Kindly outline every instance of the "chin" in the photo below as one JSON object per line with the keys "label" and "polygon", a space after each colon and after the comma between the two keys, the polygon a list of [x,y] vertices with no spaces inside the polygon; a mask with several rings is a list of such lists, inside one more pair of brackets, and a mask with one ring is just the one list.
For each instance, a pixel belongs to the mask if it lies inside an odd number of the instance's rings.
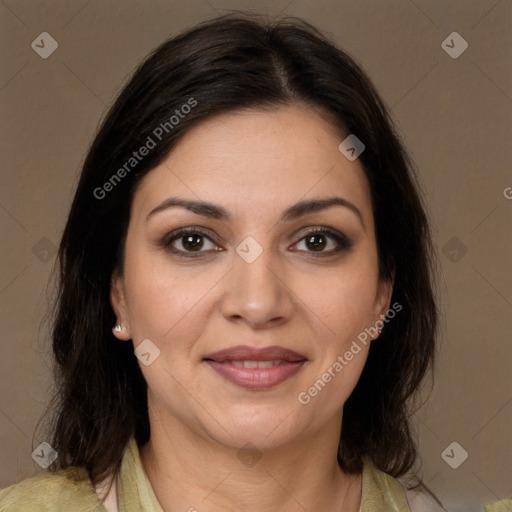
{"label": "chin", "polygon": [[226,425],[227,432],[217,425],[213,426],[215,433],[210,430],[210,435],[218,440],[222,444],[235,448],[243,448],[249,445],[257,447],[262,450],[277,448],[288,442],[300,433],[295,431],[299,429],[298,425],[292,424],[292,413],[288,417],[289,412],[283,407],[279,409],[283,412],[277,416],[275,405],[273,410],[268,410],[257,412],[254,411],[254,406],[252,406],[252,411],[247,411],[247,414],[238,414],[235,410],[235,415],[227,414],[224,417],[221,425]]}

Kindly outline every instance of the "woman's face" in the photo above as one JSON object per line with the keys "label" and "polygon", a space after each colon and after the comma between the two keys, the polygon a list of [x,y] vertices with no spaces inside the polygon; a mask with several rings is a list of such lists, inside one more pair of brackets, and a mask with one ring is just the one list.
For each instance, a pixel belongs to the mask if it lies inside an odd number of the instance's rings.
{"label": "woman's face", "polygon": [[[359,161],[350,161],[337,149],[342,140],[323,116],[307,106],[292,106],[268,111],[252,110],[226,114],[209,119],[187,133],[163,163],[146,175],[135,192],[126,242],[123,275],[114,277],[111,299],[119,320],[128,328],[117,337],[132,338],[149,391],[149,406],[162,425],[181,425],[206,438],[237,448],[249,443],[264,448],[276,447],[294,439],[306,438],[332,428],[339,436],[342,408],[363,370],[371,339],[364,329],[373,327],[388,309],[392,285],[378,280],[378,262],[369,187]],[[164,206],[170,198],[213,205],[209,207]],[[340,199],[339,204],[314,208],[313,200]]]}

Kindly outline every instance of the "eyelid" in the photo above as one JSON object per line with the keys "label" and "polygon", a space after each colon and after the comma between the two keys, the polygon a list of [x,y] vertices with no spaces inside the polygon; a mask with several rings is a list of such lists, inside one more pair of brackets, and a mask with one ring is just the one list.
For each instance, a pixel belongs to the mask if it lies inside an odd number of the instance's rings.
{"label": "eyelid", "polygon": [[307,235],[313,233],[325,233],[330,235],[336,237],[340,238],[347,242],[350,242],[349,238],[343,233],[335,229],[328,226],[319,225],[317,226],[310,226],[302,229],[295,233],[292,237],[294,239],[298,237],[301,239]]}
{"label": "eyelid", "polygon": [[162,244],[168,244],[174,239],[189,233],[195,233],[209,238],[213,241],[218,244],[219,243],[218,238],[214,233],[207,228],[191,225],[193,226],[187,226],[182,228],[178,228],[168,233],[164,236],[162,240]]}
{"label": "eyelid", "polygon": [[353,246],[353,242],[343,233],[333,228],[326,226],[316,226],[312,227],[308,227],[301,230],[292,237],[299,239],[292,245],[296,245],[302,241],[305,237],[317,234],[324,234],[335,240],[338,245],[336,249],[328,251],[322,251],[318,252],[312,251],[296,251],[302,253],[316,255],[319,257],[325,257],[337,254],[344,250],[348,250]]}

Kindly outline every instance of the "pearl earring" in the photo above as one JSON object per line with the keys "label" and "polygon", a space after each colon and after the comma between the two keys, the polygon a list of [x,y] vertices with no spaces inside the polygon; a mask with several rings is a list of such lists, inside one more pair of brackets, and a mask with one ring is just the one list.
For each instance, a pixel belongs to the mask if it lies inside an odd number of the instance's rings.
{"label": "pearl earring", "polygon": [[116,324],[114,328],[113,327],[112,331],[115,336],[116,333],[120,333],[122,330],[122,326],[120,324]]}

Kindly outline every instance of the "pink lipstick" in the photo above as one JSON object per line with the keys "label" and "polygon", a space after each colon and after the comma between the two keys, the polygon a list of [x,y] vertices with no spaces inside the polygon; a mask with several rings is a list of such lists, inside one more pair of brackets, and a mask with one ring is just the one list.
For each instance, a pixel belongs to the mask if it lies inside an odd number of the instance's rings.
{"label": "pink lipstick", "polygon": [[211,368],[224,378],[238,386],[254,390],[262,390],[271,388],[283,382],[298,372],[307,360],[305,356],[289,349],[277,346],[272,346],[259,349],[247,346],[235,346],[207,355],[204,359]]}

